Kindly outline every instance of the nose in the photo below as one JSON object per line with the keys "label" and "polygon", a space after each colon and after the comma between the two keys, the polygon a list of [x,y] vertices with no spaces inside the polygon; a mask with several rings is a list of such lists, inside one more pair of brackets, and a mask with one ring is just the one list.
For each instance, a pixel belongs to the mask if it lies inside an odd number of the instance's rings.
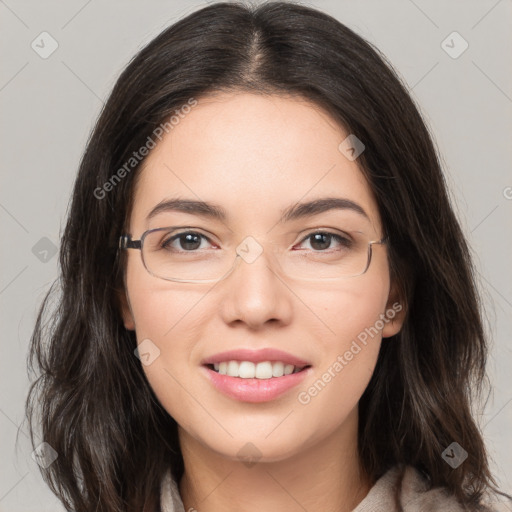
{"label": "nose", "polygon": [[232,271],[223,282],[223,296],[221,300],[221,313],[225,322],[229,324],[240,322],[247,324],[252,329],[257,329],[269,322],[287,324],[291,321],[292,311],[292,301],[293,295],[284,279],[279,275],[270,250],[265,250],[256,257],[248,258],[240,251]]}

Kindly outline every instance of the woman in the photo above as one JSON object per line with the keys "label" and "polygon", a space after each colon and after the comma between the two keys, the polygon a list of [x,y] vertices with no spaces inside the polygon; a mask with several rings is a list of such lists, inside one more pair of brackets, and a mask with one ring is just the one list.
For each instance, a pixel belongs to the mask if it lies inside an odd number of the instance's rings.
{"label": "woman", "polygon": [[168,28],[138,53],[118,79],[93,132],[81,162],[60,253],[62,291],[48,332],[43,319],[51,296],[45,300],[33,334],[31,352],[42,374],[26,399],[29,419],[39,403],[44,440],[57,456],[43,471],[50,486],[68,508],[79,511],[230,510],[442,511],[482,510],[496,483],[490,474],[484,442],[469,407],[484,381],[487,347],[468,247],[449,202],[438,158],[426,127],[400,80],[379,52],[337,20],[311,8],[278,1],[253,8],[233,3],[218,3],[195,12]]}

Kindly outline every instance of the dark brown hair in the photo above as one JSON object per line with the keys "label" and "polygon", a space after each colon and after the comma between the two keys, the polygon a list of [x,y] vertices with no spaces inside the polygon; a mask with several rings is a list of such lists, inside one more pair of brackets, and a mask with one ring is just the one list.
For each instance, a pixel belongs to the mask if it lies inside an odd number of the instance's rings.
{"label": "dark brown hair", "polygon": [[[360,401],[359,451],[364,470],[373,482],[396,464],[410,464],[424,473],[434,486],[444,486],[465,506],[476,509],[484,491],[493,485],[482,435],[472,415],[471,402],[480,396],[485,376],[487,344],[469,249],[450,204],[434,143],[408,91],[381,52],[338,21],[318,10],[288,2],[273,2],[254,7],[239,3],[216,3],[194,12],[162,32],[135,56],[118,79],[90,137],[80,165],[60,250],[61,274],[43,302],[31,340],[29,367],[33,370],[35,361],[40,374],[31,387],[26,406],[33,442],[36,425],[42,428],[41,436],[59,455],[42,473],[49,486],[69,510],[107,512],[152,510],[157,506],[160,481],[169,466],[178,481],[184,471],[175,422],[157,400],[135,355],[136,335],[123,327],[117,296],[123,287],[123,258],[117,258],[116,246],[129,217],[138,165],[101,198],[94,191],[103,186],[162,123],[191,98],[199,99],[214,92],[249,91],[258,94],[284,94],[306,99],[325,109],[340,125],[363,141],[366,151],[357,159],[374,193],[389,242],[390,273],[408,313],[401,332],[383,343],[375,372]],[[440,455],[454,440],[468,452],[467,461],[453,470]],[[54,307],[49,307],[59,287]]]}

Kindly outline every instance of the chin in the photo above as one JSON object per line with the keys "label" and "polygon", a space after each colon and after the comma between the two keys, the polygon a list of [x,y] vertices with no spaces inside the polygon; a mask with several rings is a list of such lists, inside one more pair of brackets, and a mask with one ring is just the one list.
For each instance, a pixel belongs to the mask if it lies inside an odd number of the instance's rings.
{"label": "chin", "polygon": [[268,435],[277,423],[271,428],[265,428],[263,432],[257,429],[251,430],[246,429],[243,433],[237,432],[233,429],[229,430],[234,437],[226,435],[213,438],[206,433],[188,433],[204,446],[226,459],[239,461],[250,467],[256,463],[271,463],[283,461],[301,453],[306,449],[315,444],[316,434],[299,426],[301,425],[288,425],[279,432],[275,431]]}

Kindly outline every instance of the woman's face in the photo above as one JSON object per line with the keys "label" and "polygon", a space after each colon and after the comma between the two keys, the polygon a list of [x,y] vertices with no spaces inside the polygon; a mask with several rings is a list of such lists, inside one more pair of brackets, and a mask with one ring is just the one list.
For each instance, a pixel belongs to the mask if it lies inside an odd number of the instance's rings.
{"label": "woman's face", "polygon": [[[203,251],[194,268],[214,266],[220,254],[241,254],[231,274],[216,283],[189,283],[164,280],[147,273],[138,250],[129,250],[126,277],[127,301],[123,310],[125,327],[136,331],[145,373],[158,399],[186,435],[219,454],[235,459],[247,455],[270,461],[282,460],[343,431],[354,433],[357,422],[357,404],[374,370],[382,338],[395,334],[401,326],[400,307],[391,295],[386,245],[374,245],[372,261],[366,273],[352,278],[328,280],[302,280],[307,269],[337,271],[337,252],[348,249],[334,238],[305,238],[318,227],[324,232],[364,234],[370,240],[381,240],[383,233],[375,199],[352,154],[338,148],[348,135],[318,107],[298,98],[225,93],[202,99],[165,135],[145,160],[136,188],[129,233],[137,240],[148,229],[170,226],[188,226],[208,238],[174,239],[171,248],[189,261],[177,260],[169,272],[184,268]],[[223,209],[224,219],[194,212],[161,209],[148,217],[157,204],[176,198],[211,203]],[[321,198],[337,198],[350,201],[362,209],[340,207],[282,219],[284,210]],[[282,376],[288,364],[301,372]],[[279,262],[290,262],[288,275]],[[306,259],[296,260],[299,248]]]}

